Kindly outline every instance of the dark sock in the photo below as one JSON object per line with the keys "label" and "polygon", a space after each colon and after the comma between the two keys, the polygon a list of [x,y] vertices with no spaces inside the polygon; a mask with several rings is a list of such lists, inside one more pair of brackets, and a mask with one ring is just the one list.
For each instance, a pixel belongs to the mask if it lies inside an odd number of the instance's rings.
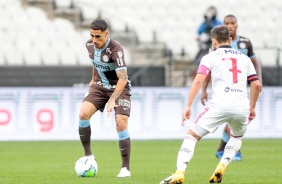
{"label": "dark sock", "polygon": [[227,143],[225,142],[221,139],[220,145],[217,151],[224,151],[224,149]]}
{"label": "dark sock", "polygon": [[91,127],[89,126],[84,128],[80,127],[79,126],[79,131],[80,139],[84,148],[85,155],[88,156],[86,155],[91,155],[92,153],[90,144],[91,142],[90,143],[91,139],[90,141],[91,135]]}
{"label": "dark sock", "polygon": [[122,167],[126,167],[129,171],[130,169],[129,165],[130,159],[130,155],[131,143],[130,138],[128,138],[124,140],[119,140],[119,146],[122,159]]}

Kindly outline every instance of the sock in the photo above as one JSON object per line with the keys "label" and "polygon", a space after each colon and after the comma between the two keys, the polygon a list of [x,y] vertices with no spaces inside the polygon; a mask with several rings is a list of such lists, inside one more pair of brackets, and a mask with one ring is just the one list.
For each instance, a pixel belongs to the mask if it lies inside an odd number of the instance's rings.
{"label": "sock", "polygon": [[119,144],[120,152],[122,160],[122,167],[126,167],[129,171],[130,169],[130,159],[131,145],[131,141],[129,135],[128,130],[124,130],[120,132],[118,132],[119,140]]}
{"label": "sock", "polygon": [[129,171],[130,169],[129,163],[130,161],[130,154],[131,146],[131,142],[130,138],[128,138],[124,140],[119,140],[119,144],[120,152],[122,160],[122,167],[126,167]]}
{"label": "sock", "polygon": [[84,149],[85,155],[86,156],[92,155],[91,146],[90,147],[91,139],[90,141],[91,133],[91,129],[90,125],[86,127],[79,127],[79,131],[80,139]]}
{"label": "sock", "polygon": [[181,147],[178,153],[177,164],[177,168],[176,172],[181,171],[185,171],[189,161],[192,159],[196,143],[197,143],[197,139],[193,137],[194,136],[188,134],[184,139]]}
{"label": "sock", "polygon": [[231,137],[227,143],[225,149],[224,148],[224,153],[221,159],[219,164],[223,163],[226,166],[232,161],[235,155],[241,147],[242,143],[242,141],[241,140],[237,138]]}
{"label": "sock", "polygon": [[227,132],[223,131],[222,138],[220,144],[220,145],[217,151],[224,151],[224,149],[226,145],[229,140],[230,137],[229,136]]}

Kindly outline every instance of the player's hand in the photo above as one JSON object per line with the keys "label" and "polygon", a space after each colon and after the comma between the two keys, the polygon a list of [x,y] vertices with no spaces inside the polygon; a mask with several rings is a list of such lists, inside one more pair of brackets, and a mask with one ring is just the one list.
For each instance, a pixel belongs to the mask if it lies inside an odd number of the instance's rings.
{"label": "player's hand", "polygon": [[206,91],[203,91],[201,97],[201,102],[204,106],[205,104],[205,103],[208,99],[208,95]]}
{"label": "player's hand", "polygon": [[108,116],[109,118],[111,111],[112,113],[113,108],[117,107],[120,105],[116,105],[114,100],[111,100],[111,98],[108,102],[107,109]]}
{"label": "player's hand", "polygon": [[250,109],[250,113],[248,119],[248,123],[250,123],[256,116],[256,114],[255,109]]}
{"label": "player's hand", "polygon": [[185,125],[185,121],[190,119],[191,117],[191,107],[187,106],[186,106],[182,114],[182,124],[180,125],[184,126]]}

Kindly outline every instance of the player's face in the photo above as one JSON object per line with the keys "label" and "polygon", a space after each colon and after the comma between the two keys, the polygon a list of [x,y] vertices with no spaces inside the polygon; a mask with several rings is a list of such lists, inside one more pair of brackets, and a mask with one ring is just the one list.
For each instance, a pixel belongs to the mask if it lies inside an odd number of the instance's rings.
{"label": "player's face", "polygon": [[236,19],[237,18],[231,17],[226,17],[224,20],[224,25],[228,27],[230,35],[231,36],[237,35],[236,34],[236,33],[238,26]]}
{"label": "player's face", "polygon": [[90,34],[92,41],[97,49],[100,49],[104,47],[107,42],[108,36],[108,31],[104,30],[106,31],[96,30],[90,29]]}

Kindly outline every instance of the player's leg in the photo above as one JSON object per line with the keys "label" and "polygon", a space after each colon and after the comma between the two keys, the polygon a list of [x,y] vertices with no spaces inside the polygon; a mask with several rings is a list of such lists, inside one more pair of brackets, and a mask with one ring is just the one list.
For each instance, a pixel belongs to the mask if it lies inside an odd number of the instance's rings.
{"label": "player's leg", "polygon": [[185,137],[181,146],[178,153],[177,162],[177,169],[175,173],[162,181],[161,182],[160,184],[180,184],[184,183],[184,177],[185,171],[189,163],[193,156],[195,147],[197,142],[204,136],[208,134],[209,132],[196,124],[193,124]]}
{"label": "player's leg", "polygon": [[131,142],[128,130],[128,118],[130,118],[126,115],[117,114],[116,117],[116,129],[118,134],[119,140],[119,147],[122,160],[122,164],[120,172],[117,176],[118,177],[130,177],[130,158],[131,146]]}
{"label": "player's leg", "polygon": [[216,153],[216,157],[220,159],[221,159],[224,151],[224,149],[230,137],[230,130],[227,123],[226,124],[223,131],[222,136],[219,147],[218,148]]}
{"label": "player's leg", "polygon": [[[223,131],[222,137],[219,148],[218,149],[216,153],[216,157],[220,159],[221,159],[224,152],[225,147],[228,141],[229,141],[230,136],[231,132],[230,134],[230,129],[228,125],[229,124],[226,124]],[[240,150],[236,153],[236,154],[234,158],[232,159],[235,161],[241,161],[242,159],[242,154]]]}
{"label": "player's leg", "polygon": [[115,107],[116,123],[116,129],[118,134],[119,140],[119,147],[122,160],[121,170],[117,176],[118,177],[129,177],[131,176],[130,169],[130,160],[131,146],[131,142],[128,129],[128,121],[130,114],[131,108],[130,89],[124,89],[124,90],[121,94],[116,101],[117,107]]}
{"label": "player's leg", "polygon": [[247,114],[248,116],[247,112],[245,115],[234,115],[230,121],[229,123],[230,133],[231,136],[225,147],[223,156],[222,157],[213,174],[210,179],[210,183],[220,183],[221,181],[226,168],[233,159],[240,148],[241,148],[243,135],[244,135],[247,129],[248,124],[247,121]]}
{"label": "player's leg", "polygon": [[223,156],[222,157],[213,174],[210,179],[210,183],[221,183],[221,181],[222,179],[227,166],[232,161],[235,156],[237,152],[240,148],[242,143],[242,137],[233,137],[231,136],[225,147]]}
{"label": "player's leg", "polygon": [[79,115],[79,133],[80,139],[84,148],[85,156],[91,156],[92,154],[90,143],[91,143],[91,132],[90,119],[93,114],[97,111],[96,107],[91,103],[87,101],[84,101],[81,106],[80,112]]}

